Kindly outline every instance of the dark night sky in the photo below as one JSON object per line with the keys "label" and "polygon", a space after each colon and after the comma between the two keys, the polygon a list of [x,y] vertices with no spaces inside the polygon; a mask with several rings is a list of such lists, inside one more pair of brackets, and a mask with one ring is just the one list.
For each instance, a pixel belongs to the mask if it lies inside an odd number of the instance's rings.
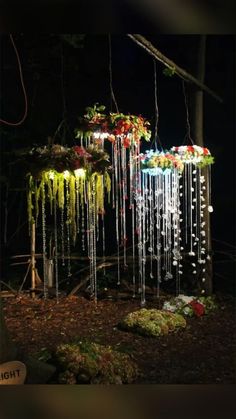
{"label": "dark night sky", "polygon": [[[213,168],[213,179],[212,183],[214,211],[212,218],[213,237],[233,243],[235,238],[235,142],[234,109],[235,82],[234,78],[235,68],[235,55],[234,37],[229,35],[210,35],[207,39],[206,84],[224,98],[223,106],[206,94],[204,104],[204,130],[205,144],[215,157],[216,162]],[[24,147],[33,143],[46,144],[48,135],[53,135],[63,116],[63,107],[61,83],[61,42],[52,35],[23,35],[14,36],[20,54],[29,104],[29,113],[26,121],[18,128],[2,126],[4,130],[1,134],[1,146],[2,152]],[[108,67],[108,35],[87,35],[84,41],[84,48],[77,49],[63,42],[64,78],[64,88],[67,121],[70,128],[66,134],[66,144],[73,145],[73,131],[77,123],[77,116],[82,115],[85,107],[98,102],[110,108],[109,74]],[[154,123],[154,104],[153,59],[125,35],[112,35],[112,53],[113,87],[120,111],[143,115]],[[186,132],[186,115],[181,80],[176,76],[169,78],[162,74],[163,66],[158,63],[158,102],[160,114],[159,133],[163,146],[167,148],[173,145],[182,145]],[[1,44],[1,117],[13,121],[19,119],[23,112],[24,104],[17,65],[13,49],[7,36],[3,36]],[[193,73],[195,72],[198,35],[146,35],[152,43],[176,63]],[[16,208],[14,205],[9,216],[9,235],[16,226],[15,214]],[[189,98],[193,91],[193,87],[188,86],[187,91]],[[23,182],[19,175],[15,183]],[[4,189],[2,195],[2,203],[4,199]]]}

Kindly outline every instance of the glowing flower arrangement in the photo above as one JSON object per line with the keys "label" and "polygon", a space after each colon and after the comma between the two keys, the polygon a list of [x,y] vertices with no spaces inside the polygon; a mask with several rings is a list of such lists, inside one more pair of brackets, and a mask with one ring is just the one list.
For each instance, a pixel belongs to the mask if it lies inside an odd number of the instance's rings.
{"label": "glowing flower arrangement", "polygon": [[206,166],[210,165],[214,163],[214,158],[211,154],[209,150],[209,149],[195,145],[190,145],[192,146],[181,146],[177,147],[175,146],[171,148],[172,152],[179,156],[184,163],[192,163],[196,164],[197,167],[202,168]]}
{"label": "glowing flower arrangement", "polygon": [[68,171],[73,175],[74,171],[78,169],[85,169],[87,178],[96,172],[99,173],[104,173],[110,165],[109,156],[105,151],[95,145],[91,145],[87,148],[76,146],[69,148],[56,144],[51,146],[36,147],[23,155],[25,162],[29,169],[29,171],[35,179],[40,179],[43,173],[52,170],[58,173],[63,173],[64,171]]}
{"label": "glowing flower arrangement", "polygon": [[176,169],[180,172],[182,172],[184,168],[184,165],[182,161],[178,155],[174,155],[168,152],[162,152],[150,150],[145,153],[145,156],[144,154],[140,154],[141,165],[141,169],[142,171],[150,174],[150,175],[154,175],[161,172],[165,173],[164,172]]}
{"label": "glowing flower arrangement", "polygon": [[125,148],[129,148],[133,144],[138,144],[141,138],[142,138],[149,142],[151,136],[151,132],[149,129],[150,123],[141,116],[129,115],[131,114],[126,115],[122,113],[111,113],[108,115],[101,113],[105,110],[105,106],[101,106],[93,105],[95,106],[86,108],[86,113],[83,118],[80,118],[80,127],[77,131],[77,138],[84,140],[91,138],[95,139],[97,141],[106,139],[113,143],[118,139],[119,139]]}

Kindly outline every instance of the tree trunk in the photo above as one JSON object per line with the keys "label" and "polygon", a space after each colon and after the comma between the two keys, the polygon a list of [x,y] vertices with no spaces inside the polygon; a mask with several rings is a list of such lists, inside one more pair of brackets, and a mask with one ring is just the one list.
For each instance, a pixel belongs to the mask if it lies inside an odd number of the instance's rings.
{"label": "tree trunk", "polygon": [[[212,252],[211,239],[210,218],[210,214],[208,211],[204,211],[204,216],[203,220],[205,223],[206,238],[205,236],[206,244],[205,246],[206,250],[206,256],[210,257],[210,259],[206,259],[206,267],[205,282],[201,282],[201,292],[203,289],[206,295],[211,295],[213,286],[212,285]],[[203,118],[204,112],[203,91],[198,89],[195,93],[194,102],[194,136],[196,145],[204,147],[204,122]],[[206,36],[202,35],[199,43],[197,76],[198,80],[202,83],[204,83],[205,73],[206,41]],[[207,168],[203,168],[202,173],[206,179],[205,183],[206,187],[209,183],[208,178],[209,173]],[[206,208],[209,206],[207,188],[204,193]]]}

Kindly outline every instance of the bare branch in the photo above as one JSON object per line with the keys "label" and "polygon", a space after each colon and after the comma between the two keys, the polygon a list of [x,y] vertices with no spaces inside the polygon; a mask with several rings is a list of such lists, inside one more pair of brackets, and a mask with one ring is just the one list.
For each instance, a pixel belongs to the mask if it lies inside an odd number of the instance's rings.
{"label": "bare branch", "polygon": [[146,38],[141,35],[137,34],[127,34],[127,36],[131,38],[137,44],[144,49],[157,60],[170,69],[174,70],[177,75],[183,79],[194,84],[199,88],[207,93],[217,100],[218,102],[223,103],[223,99],[213,91],[200,81],[178,65],[163,54],[155,47]]}

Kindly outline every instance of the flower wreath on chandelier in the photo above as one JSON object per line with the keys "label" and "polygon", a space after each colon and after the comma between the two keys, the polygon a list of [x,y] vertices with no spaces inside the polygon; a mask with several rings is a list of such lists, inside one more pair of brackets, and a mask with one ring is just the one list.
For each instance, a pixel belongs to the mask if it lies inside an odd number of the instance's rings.
{"label": "flower wreath on chandelier", "polygon": [[108,115],[104,114],[105,106],[96,104],[92,107],[86,107],[86,113],[83,118],[80,118],[80,128],[76,130],[77,132],[76,137],[82,140],[91,140],[91,138],[100,144],[102,140],[106,139],[113,143],[118,139],[119,139],[124,147],[128,148],[139,143],[141,138],[142,138],[149,142],[151,136],[151,132],[149,129],[150,123],[144,118],[141,115],[137,116],[129,114],[126,115],[122,113],[114,113],[110,112]]}

